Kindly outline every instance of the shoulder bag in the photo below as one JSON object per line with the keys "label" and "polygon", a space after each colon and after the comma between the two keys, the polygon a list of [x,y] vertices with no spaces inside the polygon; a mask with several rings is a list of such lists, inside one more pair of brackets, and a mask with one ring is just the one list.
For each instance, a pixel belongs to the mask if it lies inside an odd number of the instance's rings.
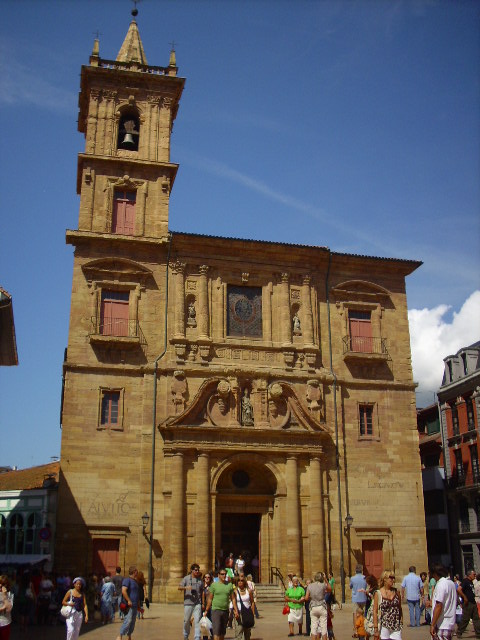
{"label": "shoulder bag", "polygon": [[238,599],[240,603],[240,615],[241,623],[244,628],[252,628],[255,624],[255,620],[250,595],[249,593],[249,597],[251,604],[249,608],[244,605],[242,598],[240,593],[238,593]]}
{"label": "shoulder bag", "polygon": [[72,596],[72,591],[70,591],[70,598],[69,602],[73,604],[71,604],[63,605],[61,608],[60,613],[63,618],[67,619],[71,617],[73,613],[74,610]]}

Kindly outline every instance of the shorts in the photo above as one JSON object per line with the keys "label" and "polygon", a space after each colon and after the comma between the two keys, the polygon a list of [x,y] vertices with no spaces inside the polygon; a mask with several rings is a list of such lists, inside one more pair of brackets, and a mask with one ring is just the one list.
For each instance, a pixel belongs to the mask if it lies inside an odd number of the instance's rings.
{"label": "shorts", "polygon": [[220,636],[224,636],[226,633],[227,624],[229,616],[229,610],[213,610],[212,608],[211,613],[212,627],[212,631],[213,635]]}
{"label": "shorts", "polygon": [[402,630],[396,631],[392,631],[388,629],[385,627],[381,627],[381,629],[380,636],[381,640],[402,640],[401,631]]}
{"label": "shorts", "polygon": [[453,634],[453,629],[438,629],[437,632],[437,637],[442,640],[452,640]]}
{"label": "shorts", "polygon": [[326,606],[322,605],[318,605],[311,608],[310,612],[311,620],[311,636],[318,635],[324,636],[327,635],[327,610]]}

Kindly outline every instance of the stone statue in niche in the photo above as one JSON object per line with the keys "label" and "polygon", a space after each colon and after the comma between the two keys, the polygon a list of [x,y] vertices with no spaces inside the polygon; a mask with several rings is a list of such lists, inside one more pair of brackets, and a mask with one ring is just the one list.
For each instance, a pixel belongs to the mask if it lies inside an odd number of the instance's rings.
{"label": "stone statue in niche", "polygon": [[253,407],[251,401],[249,397],[249,393],[248,388],[245,388],[243,394],[241,402],[241,424],[244,426],[254,426],[253,411]]}
{"label": "stone statue in niche", "polygon": [[196,317],[196,311],[194,301],[191,301],[188,306],[187,326],[191,327],[195,327],[197,326]]}
{"label": "stone statue in niche", "polygon": [[187,391],[187,383],[184,371],[174,371],[174,379],[171,385],[172,402],[173,402],[176,415],[182,413],[185,407],[185,395]]}
{"label": "stone statue in niche", "polygon": [[302,334],[301,329],[301,324],[300,319],[297,312],[296,311],[293,317],[293,334],[296,335],[300,335]]}

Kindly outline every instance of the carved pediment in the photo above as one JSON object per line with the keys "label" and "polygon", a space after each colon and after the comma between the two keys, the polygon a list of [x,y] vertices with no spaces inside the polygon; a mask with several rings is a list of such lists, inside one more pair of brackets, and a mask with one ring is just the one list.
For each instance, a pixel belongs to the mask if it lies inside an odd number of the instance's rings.
{"label": "carved pediment", "polygon": [[390,297],[390,292],[386,289],[372,282],[361,280],[349,280],[336,285],[330,289],[335,296],[337,300],[348,300],[352,299],[365,300],[376,300]]}
{"label": "carved pediment", "polygon": [[324,421],[324,409],[323,391],[317,381],[311,379],[305,386],[305,402],[299,398],[297,389],[287,382],[276,381],[267,386],[264,381],[261,385],[254,380],[242,381],[212,378],[203,382],[192,401],[181,414],[168,417],[160,426],[170,427],[174,426],[234,428],[249,429],[278,429],[315,432],[328,432]]}
{"label": "carved pediment", "polygon": [[327,432],[326,424],[320,421],[322,413],[315,410],[320,408],[324,401],[320,399],[320,393],[317,385],[312,385],[310,380],[306,387],[306,399],[311,402],[310,409],[302,402],[293,386],[287,382],[279,381],[271,384],[268,389],[268,407],[269,423],[273,428],[292,429],[303,429],[309,431],[320,431]]}
{"label": "carved pediment", "polygon": [[136,262],[128,259],[112,257],[113,258],[104,258],[91,261],[83,265],[82,269],[86,277],[89,281],[96,280],[110,280],[115,279],[121,281],[130,280],[128,281],[142,282],[153,275],[151,270]]}

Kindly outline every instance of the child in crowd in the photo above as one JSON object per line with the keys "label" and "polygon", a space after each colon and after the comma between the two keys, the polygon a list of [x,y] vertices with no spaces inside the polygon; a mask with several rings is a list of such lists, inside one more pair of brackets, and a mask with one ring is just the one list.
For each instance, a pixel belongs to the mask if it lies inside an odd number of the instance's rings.
{"label": "child in crowd", "polygon": [[327,608],[327,632],[329,640],[335,640],[335,637],[333,627],[333,622],[332,622],[334,615],[332,611],[332,605],[328,603]]}
{"label": "child in crowd", "polygon": [[354,627],[354,631],[353,638],[365,638],[366,636],[365,624],[364,611],[363,607],[359,605],[356,610],[353,617]]}

